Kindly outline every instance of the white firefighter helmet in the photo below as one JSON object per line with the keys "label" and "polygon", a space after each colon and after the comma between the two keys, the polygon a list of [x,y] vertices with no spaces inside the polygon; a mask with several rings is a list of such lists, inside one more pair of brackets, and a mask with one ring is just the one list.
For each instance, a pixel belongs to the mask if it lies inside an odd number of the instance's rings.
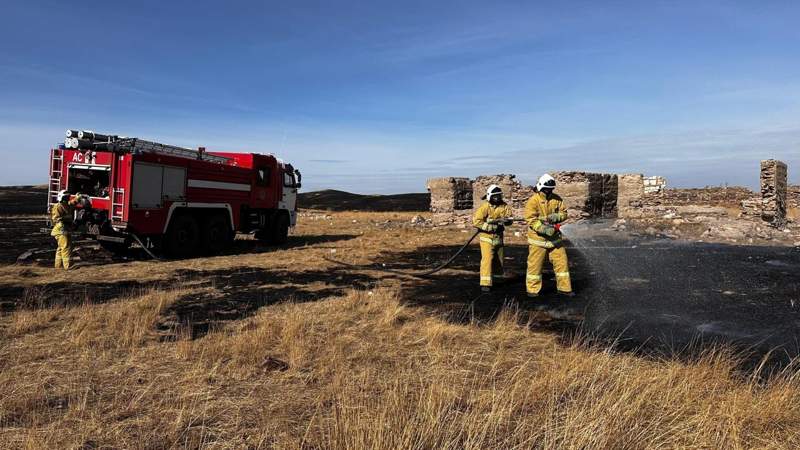
{"label": "white firefighter helmet", "polygon": [[62,190],[58,192],[57,197],[57,201],[60,202],[66,197],[68,198],[71,194],[66,190]]}
{"label": "white firefighter helmet", "polygon": [[485,197],[487,201],[491,201],[493,196],[502,196],[503,193],[501,187],[495,184],[491,184],[487,189]]}
{"label": "white firefighter helmet", "polygon": [[539,191],[548,190],[546,189],[553,190],[556,186],[556,181],[550,174],[544,173],[539,179],[536,186],[538,192]]}

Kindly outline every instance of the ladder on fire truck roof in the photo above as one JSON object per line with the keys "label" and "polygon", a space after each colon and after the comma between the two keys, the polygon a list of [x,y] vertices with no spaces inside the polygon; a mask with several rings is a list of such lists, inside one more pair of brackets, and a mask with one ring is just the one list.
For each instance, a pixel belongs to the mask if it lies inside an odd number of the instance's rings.
{"label": "ladder on fire truck roof", "polygon": [[134,153],[156,153],[160,154],[201,160],[222,163],[228,162],[229,158],[208,154],[203,150],[196,150],[149,141],[136,138],[119,138],[121,139],[108,144],[110,149],[114,151],[120,151]]}
{"label": "ladder on fire truck roof", "polygon": [[48,214],[51,212],[52,206],[58,202],[58,192],[62,189],[61,184],[63,161],[63,150],[55,147],[52,151],[49,186],[47,210]]}
{"label": "ladder on fire truck roof", "polygon": [[83,150],[110,151],[121,153],[154,153],[185,158],[221,163],[226,163],[230,158],[207,154],[204,148],[192,149],[155,142],[142,139],[99,134],[89,131],[83,131],[67,130],[67,138],[65,142],[65,147]]}

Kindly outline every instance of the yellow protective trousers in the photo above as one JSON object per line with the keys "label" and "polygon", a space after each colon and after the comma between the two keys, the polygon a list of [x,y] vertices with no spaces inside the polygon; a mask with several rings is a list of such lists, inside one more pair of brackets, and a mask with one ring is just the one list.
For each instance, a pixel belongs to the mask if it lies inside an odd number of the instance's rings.
{"label": "yellow protective trousers", "polygon": [[566,250],[563,246],[548,248],[538,245],[531,244],[529,247],[529,252],[527,264],[526,287],[528,293],[538,294],[542,287],[542,271],[545,258],[549,260],[552,265],[555,274],[557,289],[562,292],[571,292],[572,289]]}
{"label": "yellow protective trousers", "polygon": [[501,280],[504,276],[503,259],[503,243],[502,238],[496,236],[492,236],[487,233],[480,233],[479,238],[479,243],[481,252],[480,275],[480,286],[492,286],[493,282]]}
{"label": "yellow protective trousers", "polygon": [[73,250],[71,237],[67,234],[59,234],[54,236],[57,242],[58,247],[57,247],[55,255],[55,268],[58,269],[62,267],[65,269],[69,269]]}

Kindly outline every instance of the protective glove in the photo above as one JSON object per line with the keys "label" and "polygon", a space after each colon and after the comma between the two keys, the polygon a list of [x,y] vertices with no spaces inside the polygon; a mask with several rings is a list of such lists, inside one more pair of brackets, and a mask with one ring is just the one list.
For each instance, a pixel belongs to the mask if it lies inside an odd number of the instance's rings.
{"label": "protective glove", "polygon": [[542,226],[541,230],[539,233],[546,236],[551,237],[556,233],[556,230],[554,226],[547,224]]}
{"label": "protective glove", "polygon": [[547,216],[547,221],[551,223],[557,223],[561,222],[561,215],[558,213],[552,213]]}
{"label": "protective glove", "polygon": [[509,226],[513,224],[514,220],[511,218],[504,218],[506,219],[502,219],[502,224],[505,226]]}

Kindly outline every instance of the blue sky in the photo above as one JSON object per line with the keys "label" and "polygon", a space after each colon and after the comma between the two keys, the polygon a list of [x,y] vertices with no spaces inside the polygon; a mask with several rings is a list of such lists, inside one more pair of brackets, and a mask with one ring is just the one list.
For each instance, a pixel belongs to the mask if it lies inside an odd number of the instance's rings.
{"label": "blue sky", "polygon": [[665,175],[672,186],[757,185],[758,160],[772,156],[788,162],[792,183],[800,180],[800,2],[633,1],[623,2],[412,2],[266,2],[142,1],[138,2],[5,0],[0,41],[0,185],[46,183],[48,148],[62,139],[65,128],[91,129],[212,150],[274,152],[303,170],[306,190],[333,188],[366,193],[424,192],[426,177],[514,173],[530,183],[544,170],[576,169]]}

